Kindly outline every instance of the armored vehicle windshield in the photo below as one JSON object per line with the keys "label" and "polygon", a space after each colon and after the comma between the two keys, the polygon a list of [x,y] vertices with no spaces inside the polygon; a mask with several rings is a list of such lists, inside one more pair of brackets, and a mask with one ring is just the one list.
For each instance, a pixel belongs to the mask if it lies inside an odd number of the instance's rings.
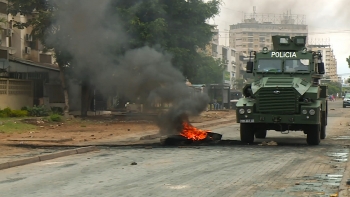
{"label": "armored vehicle windshield", "polygon": [[259,62],[258,63],[257,72],[282,72],[282,59],[261,59],[257,61]]}
{"label": "armored vehicle windshield", "polygon": [[285,72],[302,72],[309,71],[310,69],[310,63],[309,59],[287,59],[289,60],[285,60],[285,69],[284,67]]}

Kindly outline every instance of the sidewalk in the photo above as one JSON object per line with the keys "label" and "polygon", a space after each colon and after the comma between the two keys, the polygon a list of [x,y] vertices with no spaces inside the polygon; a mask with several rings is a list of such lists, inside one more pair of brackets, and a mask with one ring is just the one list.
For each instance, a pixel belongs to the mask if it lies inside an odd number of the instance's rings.
{"label": "sidewalk", "polygon": [[[14,167],[27,164],[56,158],[70,155],[75,154],[83,153],[96,150],[98,146],[121,146],[138,144],[142,144],[146,145],[152,143],[160,143],[160,138],[156,138],[145,140],[139,139],[142,137],[148,135],[154,135],[158,133],[158,130],[150,130],[152,131],[147,131],[141,134],[140,133],[134,134],[129,134],[120,136],[112,137],[108,139],[104,139],[91,142],[86,142],[75,145],[70,146],[64,145],[60,147],[40,148],[36,148],[29,151],[23,154],[7,155],[9,156],[0,157],[0,170],[5,169],[10,167]],[[212,127],[218,126],[218,125],[234,123],[236,122],[235,116],[228,116],[227,118],[208,121],[203,122],[199,123],[192,123],[192,125],[198,128],[208,130]]]}

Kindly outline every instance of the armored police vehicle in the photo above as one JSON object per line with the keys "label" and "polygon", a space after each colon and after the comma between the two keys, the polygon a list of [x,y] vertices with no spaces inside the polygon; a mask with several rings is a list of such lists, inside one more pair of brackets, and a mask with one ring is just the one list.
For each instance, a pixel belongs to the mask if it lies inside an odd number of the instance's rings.
{"label": "armored police vehicle", "polygon": [[254,81],[243,88],[243,92],[244,98],[239,99],[236,106],[237,123],[240,123],[240,133],[241,141],[248,143],[253,143],[255,138],[265,138],[267,134],[267,130],[274,130],[286,134],[292,131],[303,131],[307,136],[307,143],[310,145],[318,145],[321,139],[326,138],[327,112],[327,86],[320,85],[319,81],[325,71],[321,53],[308,50],[305,46],[306,42],[306,36],[297,36],[293,37],[285,36],[272,36],[273,44],[273,51],[264,46],[261,52],[250,51],[250,58],[246,68],[246,73],[253,73]]}

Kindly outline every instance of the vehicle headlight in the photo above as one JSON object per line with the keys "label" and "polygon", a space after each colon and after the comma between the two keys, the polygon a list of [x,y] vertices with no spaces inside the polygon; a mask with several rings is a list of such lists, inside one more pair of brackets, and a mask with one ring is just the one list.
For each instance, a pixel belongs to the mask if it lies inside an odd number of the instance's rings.
{"label": "vehicle headlight", "polygon": [[247,113],[251,114],[250,113],[253,111],[251,109],[247,109]]}
{"label": "vehicle headlight", "polygon": [[307,110],[303,109],[305,110],[302,110],[303,115],[304,114],[307,114]]}
{"label": "vehicle headlight", "polygon": [[240,110],[239,108],[239,113],[242,114],[246,113],[245,112],[245,110],[241,108]]}
{"label": "vehicle headlight", "polygon": [[309,110],[309,114],[312,115],[316,114],[315,113],[315,111],[316,110],[313,109]]}

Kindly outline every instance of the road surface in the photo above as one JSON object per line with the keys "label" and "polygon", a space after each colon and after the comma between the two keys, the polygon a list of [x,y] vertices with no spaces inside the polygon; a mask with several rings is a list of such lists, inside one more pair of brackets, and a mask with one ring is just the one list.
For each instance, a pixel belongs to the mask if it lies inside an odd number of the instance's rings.
{"label": "road surface", "polygon": [[[265,140],[258,140],[252,145],[243,145],[239,143],[239,125],[235,124],[218,127],[212,130],[222,134],[224,141],[220,144],[208,146],[172,147],[155,146],[151,148],[139,147],[125,147],[103,148],[98,152],[65,157],[4,170],[0,172],[0,196],[24,196],[28,197],[51,196],[93,196],[134,197],[138,196],[195,197],[255,196],[259,197],[282,196],[328,196],[337,193],[347,161],[349,150],[349,127],[346,117],[350,116],[350,108],[343,109],[341,101],[331,102],[329,106],[328,133],[327,138],[318,146],[306,146],[306,136],[301,132],[293,132],[289,134],[283,134],[273,131],[269,131]],[[276,141],[278,145],[274,146],[264,146],[258,145],[264,142]]]}

